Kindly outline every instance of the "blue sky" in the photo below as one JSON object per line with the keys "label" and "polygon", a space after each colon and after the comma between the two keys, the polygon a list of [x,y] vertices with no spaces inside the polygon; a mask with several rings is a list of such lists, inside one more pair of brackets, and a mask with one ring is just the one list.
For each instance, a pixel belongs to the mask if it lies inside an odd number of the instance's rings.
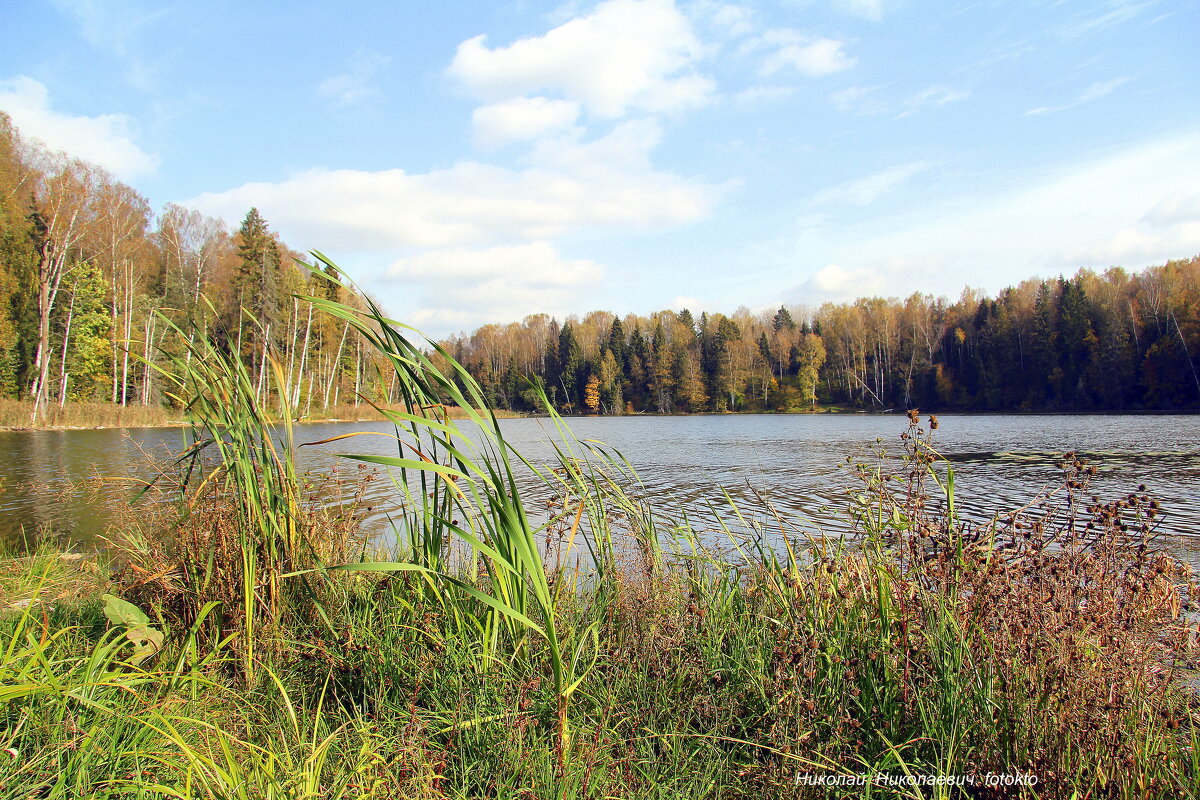
{"label": "blue sky", "polygon": [[923,3],[882,0],[499,2],[236,3],[217,0],[156,4],[102,0],[26,1],[1,10],[6,46],[0,53],[0,104],[25,134],[99,163],[144,193],[155,207],[180,202],[236,224],[253,204],[293,248],[322,250],[352,272],[392,313],[436,335],[546,311],[560,316],[595,309],[641,313],[666,307],[718,311],[921,291],[956,297],[965,285],[992,291],[1030,276],[1120,265],[1134,268],[1200,252],[1200,8],[1197,3],[1139,0]]}

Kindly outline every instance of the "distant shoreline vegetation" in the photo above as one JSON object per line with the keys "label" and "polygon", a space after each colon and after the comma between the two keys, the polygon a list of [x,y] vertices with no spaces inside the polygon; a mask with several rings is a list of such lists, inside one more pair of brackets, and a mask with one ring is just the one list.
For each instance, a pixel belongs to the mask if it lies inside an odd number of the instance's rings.
{"label": "distant shoreline vegetation", "polygon": [[[955,303],[918,292],[905,299],[867,298],[814,308],[794,305],[756,314],[742,308],[731,315],[664,310],[644,316],[597,311],[560,321],[542,313],[448,338],[429,350],[435,365],[453,357],[481,385],[489,408],[518,414],[537,411],[543,391],[560,414],[591,414],[815,411],[830,407],[857,410],[1110,412],[1200,410],[1200,255],[1131,273],[1119,267],[1049,280],[1029,279],[992,297],[967,289]],[[25,141],[0,112],[0,398],[1,427],[96,427],[166,423],[182,416],[161,379],[161,368],[189,342],[203,337],[244,359],[258,402],[306,420],[339,416],[331,408],[395,403],[400,389],[355,326],[313,310],[323,302],[341,302],[363,311],[365,299],[336,282],[328,266],[288,249],[254,208],[232,234],[221,221],[170,203],[155,216],[145,198],[98,167]],[[167,335],[174,325],[186,336]]]}
{"label": "distant shoreline vegetation", "polygon": [[641,316],[596,311],[562,322],[541,313],[507,325],[489,325],[442,342],[444,349],[470,371],[496,406],[518,410],[535,408],[529,375],[564,413],[803,411],[832,406],[852,410],[908,410],[979,412],[1158,412],[1200,410],[1200,260],[1199,256],[1131,273],[1119,267],[1050,280],[1029,279],[992,297],[967,289],[956,303],[917,292],[904,300],[871,298],[813,308],[790,305],[756,315],[743,308],[731,315],[667,311]]}
{"label": "distant shoreline vegetation", "polygon": [[[179,418],[180,410],[162,406],[124,408],[106,403],[68,403],[63,409],[53,408],[36,423],[29,422],[33,404],[28,401],[0,401],[0,433],[40,431],[85,431],[89,430],[187,427],[189,423]],[[903,415],[907,411],[899,409],[870,409],[817,406],[815,410],[787,411],[772,410],[672,412],[640,411],[620,416],[646,418],[769,415],[785,416],[802,415]],[[952,414],[988,416],[1088,416],[1118,414],[1135,416],[1148,415],[1192,415],[1200,412],[1196,409],[1124,409],[1119,411],[1107,410],[1067,411],[1019,410],[955,410]],[[323,409],[321,415],[296,419],[295,424],[358,423],[380,421],[384,419],[372,406],[363,405],[358,407],[348,406],[341,409]],[[544,412],[491,409],[498,419],[545,419],[550,417]],[[450,407],[448,413],[452,419],[465,419],[468,413],[456,407]],[[570,417],[598,417],[611,415],[580,413]]]}

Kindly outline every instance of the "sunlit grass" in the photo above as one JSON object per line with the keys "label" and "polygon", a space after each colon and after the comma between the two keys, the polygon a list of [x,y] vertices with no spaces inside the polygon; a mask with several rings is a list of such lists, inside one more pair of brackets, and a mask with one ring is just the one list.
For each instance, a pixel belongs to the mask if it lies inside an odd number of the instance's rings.
{"label": "sunlit grass", "polygon": [[[126,406],[105,402],[93,401],[70,401],[63,405],[52,403],[46,408],[36,424],[36,428],[58,428],[75,429],[129,427],[155,427],[186,424],[180,410],[154,405],[131,404]],[[33,405],[31,401],[0,398],[0,429],[24,430],[31,427]]]}

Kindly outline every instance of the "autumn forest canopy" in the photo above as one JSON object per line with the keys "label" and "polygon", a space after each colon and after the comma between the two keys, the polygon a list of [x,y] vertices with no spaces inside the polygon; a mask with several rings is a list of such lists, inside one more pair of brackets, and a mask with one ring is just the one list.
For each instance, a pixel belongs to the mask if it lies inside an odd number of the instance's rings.
{"label": "autumn forest canopy", "polygon": [[[871,409],[1082,411],[1171,410],[1200,408],[1200,255],[1133,272],[1117,267],[1049,279],[1031,278],[992,297],[969,289],[954,303],[917,292],[904,300],[873,298],[811,307],[783,305],[757,314],[743,308],[732,314],[666,310],[643,316],[597,311],[560,321],[544,313],[452,337],[441,345],[479,381],[493,407],[525,411],[538,409],[539,388],[563,412],[602,413],[737,411],[802,411],[825,405]],[[353,328],[312,308],[304,296],[356,301],[280,241],[258,210],[249,208],[238,229],[171,203],[155,214],[140,193],[92,165],[23,140],[4,114],[0,118],[0,396],[29,399],[35,410],[83,400],[150,406],[166,403],[153,366],[172,353],[186,352],[184,337],[209,336],[223,348],[240,351],[265,395],[271,392],[302,414],[361,399],[390,402],[394,390]],[[284,380],[267,381],[265,364],[278,364]]]}

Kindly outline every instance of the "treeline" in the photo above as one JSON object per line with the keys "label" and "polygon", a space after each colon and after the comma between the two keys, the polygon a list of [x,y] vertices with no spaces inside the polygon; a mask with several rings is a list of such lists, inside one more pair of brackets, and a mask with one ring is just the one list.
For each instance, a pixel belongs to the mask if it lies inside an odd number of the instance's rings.
{"label": "treeline", "polygon": [[[238,230],[230,232],[221,221],[171,203],[155,215],[145,197],[96,166],[22,139],[7,116],[0,112],[0,396],[31,399],[35,422],[50,405],[82,400],[106,400],[118,405],[155,405],[165,402],[154,365],[173,353],[184,353],[188,339],[207,334],[224,347],[240,350],[263,397],[283,398],[302,413],[358,399],[360,392],[382,398],[388,389],[370,382],[376,373],[364,359],[362,342],[347,325],[315,311],[294,295],[357,301],[313,269],[300,264],[255,208],[250,209]],[[279,364],[284,375],[282,388],[268,378],[270,358]],[[174,325],[184,336],[171,335]]]}
{"label": "treeline", "polygon": [[561,410],[597,413],[804,410],[819,403],[870,409],[1091,411],[1200,408],[1200,256],[1130,273],[1120,267],[1050,280],[1030,279],[991,298],[968,289],[956,303],[917,293],[904,300],[873,298],[815,308],[793,307],[755,315],[742,308],[732,315],[663,311],[646,316],[594,312],[559,323],[542,313],[508,325],[490,325],[443,343],[468,368],[498,406],[518,410],[538,408],[536,382]]}
{"label": "treeline", "polygon": [[530,315],[522,323],[484,326],[469,336],[454,337],[441,345],[471,372],[495,406],[525,411],[538,408],[541,391],[562,411],[587,413],[690,412],[777,408],[793,411],[808,409],[816,400],[819,379],[826,354],[821,336],[806,322],[799,323],[783,308],[767,319],[740,312],[733,316],[703,314],[696,320],[689,311],[661,311],[644,318],[629,314],[624,319],[600,310],[561,323],[545,314]]}

